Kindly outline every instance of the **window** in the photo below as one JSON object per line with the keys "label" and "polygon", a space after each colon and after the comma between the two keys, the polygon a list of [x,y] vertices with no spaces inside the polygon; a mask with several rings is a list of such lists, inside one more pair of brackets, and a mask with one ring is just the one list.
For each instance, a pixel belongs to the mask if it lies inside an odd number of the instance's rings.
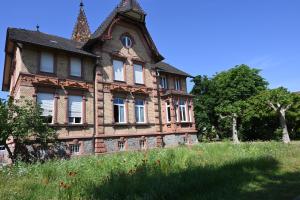
{"label": "window", "polygon": [[73,155],[78,155],[80,151],[80,145],[78,144],[71,144],[69,145],[70,151],[70,153]]}
{"label": "window", "polygon": [[43,72],[50,73],[54,73],[54,58],[53,54],[44,52],[42,53],[41,54],[40,67],[40,71]]}
{"label": "window", "polygon": [[146,141],[144,140],[140,140],[140,149],[142,150],[146,150]]}
{"label": "window", "polygon": [[139,123],[144,123],[145,121],[145,110],[144,101],[139,99],[138,98],[135,102],[135,112],[136,122]]}
{"label": "window", "polygon": [[124,81],[124,63],[121,61],[115,60],[113,61],[114,73],[114,79],[117,81]]}
{"label": "window", "polygon": [[0,151],[5,151],[5,146],[4,145],[0,145]]}
{"label": "window", "polygon": [[180,118],[182,122],[187,122],[186,109],[186,105],[184,99],[180,99],[180,107],[179,105],[180,111]]}
{"label": "window", "polygon": [[81,59],[77,58],[71,58],[70,61],[70,75],[73,76],[77,77],[81,77],[82,64]]}
{"label": "window", "polygon": [[123,141],[119,141],[118,143],[118,147],[119,151],[125,151],[125,142]]}
{"label": "window", "polygon": [[69,123],[72,124],[81,124],[82,122],[82,96],[69,96],[68,106],[69,116]]}
{"label": "window", "polygon": [[134,73],[135,83],[138,84],[144,84],[143,71],[143,66],[141,65],[134,64]]}
{"label": "window", "polygon": [[192,101],[191,99],[188,107],[189,119],[190,123],[191,122],[193,121],[192,116],[192,106],[191,105]]}
{"label": "window", "polygon": [[121,41],[124,47],[129,48],[131,48],[133,44],[132,39],[128,36],[125,35],[121,37]]}
{"label": "window", "polygon": [[116,98],[115,100],[114,98],[114,119],[116,123],[125,123],[125,106],[124,99],[120,98]]}
{"label": "window", "polygon": [[175,90],[181,90],[181,84],[180,79],[177,79],[176,77],[175,82]]}
{"label": "window", "polygon": [[160,79],[160,88],[167,89],[168,87],[167,80],[166,76],[161,76]]}
{"label": "window", "polygon": [[184,144],[188,144],[188,141],[187,136],[184,136],[183,139]]}
{"label": "window", "polygon": [[171,121],[171,111],[170,102],[167,102],[166,105],[166,117],[167,123],[170,123]]}
{"label": "window", "polygon": [[37,102],[40,106],[42,110],[42,116],[44,120],[45,123],[52,123],[53,119],[54,101],[54,95],[52,94],[42,93],[38,93],[37,96]]}
{"label": "window", "polygon": [[179,122],[179,118],[178,109],[179,109],[178,100],[175,100],[175,104],[174,102],[175,106],[175,112],[176,122]]}

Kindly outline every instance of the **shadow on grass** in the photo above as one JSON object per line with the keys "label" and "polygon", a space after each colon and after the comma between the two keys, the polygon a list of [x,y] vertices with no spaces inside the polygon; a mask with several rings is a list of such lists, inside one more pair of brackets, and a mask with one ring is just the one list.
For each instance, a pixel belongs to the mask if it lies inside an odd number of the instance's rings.
{"label": "shadow on grass", "polygon": [[184,170],[168,165],[168,162],[146,163],[133,169],[126,173],[121,173],[111,174],[110,178],[98,185],[87,185],[85,193],[88,194],[89,199],[176,199],[263,199],[293,199],[300,194],[300,173],[279,175],[274,175],[278,169],[278,162],[274,159],[270,157],[263,157],[258,159],[249,159],[228,163],[225,165],[218,167],[211,166],[197,167],[192,163]]}

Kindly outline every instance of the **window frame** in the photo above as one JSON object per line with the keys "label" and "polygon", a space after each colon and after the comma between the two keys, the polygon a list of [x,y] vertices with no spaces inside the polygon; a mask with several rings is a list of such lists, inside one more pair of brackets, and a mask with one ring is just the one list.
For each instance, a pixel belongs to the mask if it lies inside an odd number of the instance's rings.
{"label": "window frame", "polygon": [[[83,78],[83,59],[78,57],[72,56],[74,57],[69,57],[69,76],[73,78],[78,78],[76,79],[80,78]],[[72,59],[78,59],[80,62],[80,74],[79,76],[72,74]]]}
{"label": "window frame", "polygon": [[172,118],[171,111],[171,104],[168,100],[166,103],[166,121],[169,125],[170,124],[172,120],[170,119]]}
{"label": "window frame", "polygon": [[[39,51],[39,56],[38,60],[39,64],[39,68],[38,70],[40,74],[45,74],[52,75],[56,74],[56,56],[53,52],[47,51],[41,51],[40,53]],[[53,60],[52,61],[52,70],[51,72],[47,71],[43,71],[42,68],[42,64],[43,54],[46,54],[51,55]]]}
{"label": "window frame", "polygon": [[[125,63],[123,59],[114,58],[112,59],[113,75],[113,81],[118,82],[126,82],[126,68]],[[116,73],[115,66],[114,62],[118,62],[122,63],[122,79],[124,80],[120,80],[116,79]]]}
{"label": "window frame", "polygon": [[[136,123],[141,124],[147,123],[146,122],[146,111],[145,102],[146,104],[145,100],[141,99],[136,99],[135,102],[135,117]],[[141,108],[143,111],[143,119],[145,120],[141,121],[142,118],[140,117],[142,117],[141,114]],[[137,105],[137,101],[140,101],[144,104],[140,105]],[[138,117],[137,114],[137,108],[138,110]]]}
{"label": "window frame", "polygon": [[[84,101],[84,97],[81,95],[69,95],[68,98],[68,108],[67,106],[68,114],[68,124],[73,125],[81,125],[85,122],[83,122],[84,116],[83,117],[84,113],[84,104],[83,106]],[[71,98],[73,97],[80,97],[81,99],[81,117],[75,117],[70,115],[70,108]],[[78,123],[77,124],[76,119],[80,119],[80,122]]]}
{"label": "window frame", "polygon": [[[135,63],[137,62],[133,63],[133,68],[134,82],[136,85],[143,85],[145,84],[145,80],[144,69],[145,71],[144,64],[142,63]],[[141,83],[137,82],[135,67],[137,66],[140,66],[142,70],[141,75],[142,75],[141,79],[142,81]]]}
{"label": "window frame", "polygon": [[[113,100],[113,110],[114,122],[117,124],[126,124],[127,122],[127,118],[126,113],[127,115],[126,106],[126,99],[124,98],[119,97],[115,97]],[[124,121],[121,122],[121,113],[120,115],[121,110],[120,107],[123,107],[124,114],[123,112],[124,117]],[[118,108],[118,121],[116,121],[115,114],[116,114],[115,111],[115,106],[119,107]],[[123,104],[118,103],[114,102],[117,100],[116,99],[123,100]]]}
{"label": "window frame", "polygon": [[161,77],[160,75],[160,88],[163,89],[168,89],[168,80],[166,75],[162,75]]}
{"label": "window frame", "polygon": [[[41,105],[39,102],[39,96],[43,94],[44,95],[48,95],[50,96],[51,94],[52,98],[52,115],[48,115],[48,116],[43,115],[43,112],[41,116],[43,119],[44,117],[45,122],[44,123],[50,124],[54,124],[54,118],[56,113],[55,112],[55,94],[47,92],[38,92],[36,95],[36,103],[39,104],[40,104],[41,109],[43,109],[42,111],[44,112],[44,110]],[[47,120],[51,119],[51,122]]]}
{"label": "window frame", "polygon": [[126,143],[125,145],[126,141],[118,141],[117,146],[118,146],[118,150],[121,151],[119,152],[126,151]]}
{"label": "window frame", "polygon": [[[69,147],[71,155],[79,155],[80,153],[80,144],[69,144]],[[77,151],[74,151],[75,150]]]}
{"label": "window frame", "polygon": [[[128,49],[132,48],[134,44],[134,41],[132,37],[127,33],[123,34],[122,34],[120,38],[121,43],[123,46],[124,47]],[[130,44],[128,43],[130,40]],[[124,40],[126,41],[123,41]]]}
{"label": "window frame", "polygon": [[181,79],[177,78],[175,78],[175,88],[174,86],[175,90],[180,91],[182,90],[181,81]]}
{"label": "window frame", "polygon": [[140,140],[139,145],[140,143],[140,149],[142,150],[146,150],[147,149],[147,145],[146,140]]}
{"label": "window frame", "polygon": [[[179,98],[179,107],[180,121],[183,122],[188,122],[187,115],[187,107],[186,103],[187,103],[185,99],[181,98],[180,100]],[[183,102],[184,104],[181,103]],[[183,120],[184,119],[186,120]]]}

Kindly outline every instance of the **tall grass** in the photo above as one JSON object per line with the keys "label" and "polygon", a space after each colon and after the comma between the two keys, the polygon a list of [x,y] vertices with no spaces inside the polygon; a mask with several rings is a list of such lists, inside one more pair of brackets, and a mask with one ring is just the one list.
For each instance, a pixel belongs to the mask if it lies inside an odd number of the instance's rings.
{"label": "tall grass", "polygon": [[131,152],[112,155],[83,157],[65,161],[61,160],[32,165],[20,164],[10,168],[6,168],[0,172],[0,199],[75,199],[293,199],[300,194],[300,144],[286,145],[275,143],[247,143],[239,145],[233,145],[229,143],[201,144],[191,147],[181,147],[173,149],[159,149],[146,152]]}

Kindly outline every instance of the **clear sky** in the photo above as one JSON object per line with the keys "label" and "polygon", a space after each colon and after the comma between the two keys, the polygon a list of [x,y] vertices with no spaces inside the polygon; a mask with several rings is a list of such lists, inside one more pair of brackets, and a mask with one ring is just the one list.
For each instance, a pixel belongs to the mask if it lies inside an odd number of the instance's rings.
{"label": "clear sky", "polygon": [[[147,26],[159,50],[169,63],[195,76],[199,74],[212,76],[217,72],[228,69],[239,64],[246,64],[256,68],[262,69],[262,74],[270,84],[271,88],[283,86],[292,91],[300,91],[300,0],[295,0],[138,0],[147,13]],[[7,27],[13,27],[31,29],[35,30],[36,24],[40,24],[40,31],[70,38],[79,10],[79,0],[1,0],[0,11],[0,61],[1,65],[0,74],[0,83],[2,84],[5,39]],[[93,32],[121,0],[84,0],[86,14]],[[7,93],[0,92],[0,98],[7,97]],[[190,82],[189,89],[193,86]]]}

